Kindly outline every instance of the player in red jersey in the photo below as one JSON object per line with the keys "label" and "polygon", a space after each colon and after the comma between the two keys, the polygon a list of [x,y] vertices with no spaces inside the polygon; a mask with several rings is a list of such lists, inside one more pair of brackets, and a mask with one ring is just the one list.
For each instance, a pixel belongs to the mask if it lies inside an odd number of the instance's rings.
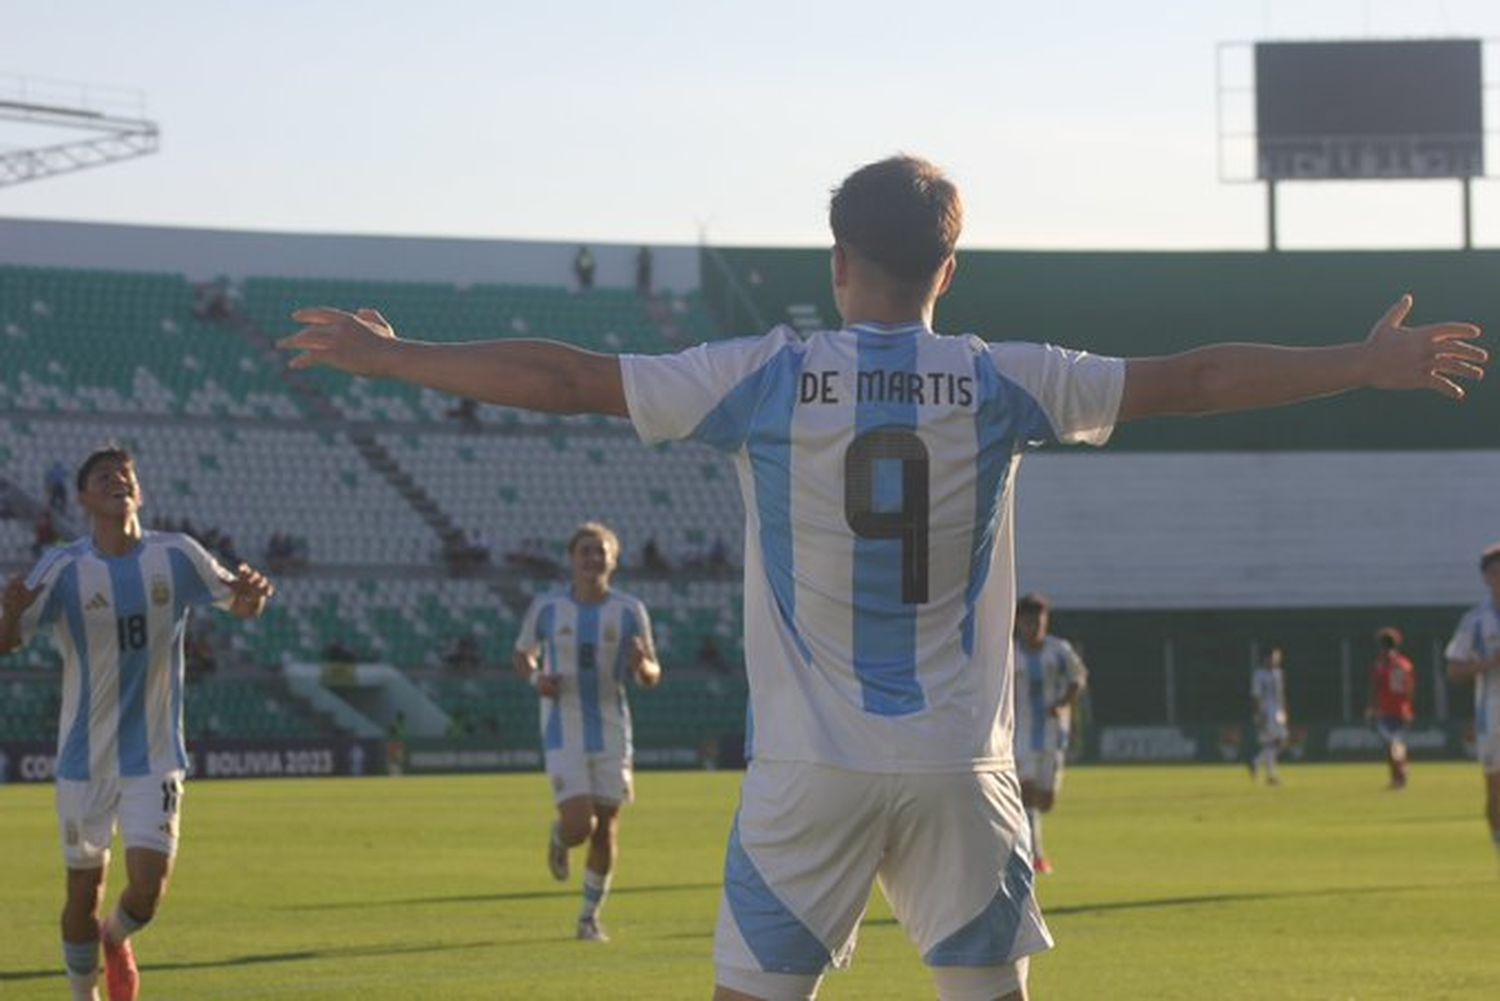
{"label": "player in red jersey", "polygon": [[1379,652],[1370,674],[1370,704],[1366,712],[1387,744],[1391,780],[1389,788],[1396,790],[1405,788],[1407,781],[1407,751],[1404,734],[1414,715],[1415,672],[1411,661],[1400,651],[1403,641],[1402,633],[1394,627],[1387,627],[1377,631],[1376,640]]}

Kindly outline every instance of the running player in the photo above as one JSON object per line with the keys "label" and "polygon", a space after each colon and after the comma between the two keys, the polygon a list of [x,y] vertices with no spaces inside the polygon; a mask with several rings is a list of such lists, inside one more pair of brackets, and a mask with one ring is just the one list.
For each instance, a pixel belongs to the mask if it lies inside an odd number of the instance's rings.
{"label": "running player", "polygon": [[1033,870],[1040,874],[1050,874],[1054,869],[1046,854],[1042,837],[1042,815],[1051,811],[1060,788],[1070,736],[1072,711],[1087,682],[1087,672],[1080,657],[1067,641],[1049,634],[1050,602],[1038,593],[1024,595],[1016,605],[1015,694],[1015,755],[1023,803],[1029,821]]}
{"label": "running player", "polygon": [[1263,769],[1268,785],[1279,785],[1278,756],[1285,745],[1288,736],[1283,661],[1283,652],[1278,648],[1272,648],[1252,675],[1250,696],[1258,735],[1259,751],[1251,766],[1252,779],[1256,777],[1257,768]]}
{"label": "running player", "polygon": [[956,188],[929,162],[902,155],[866,166],[845,179],[831,200],[833,292],[844,326],[803,336],[783,325],[760,337],[712,343],[667,356],[606,356],[551,342],[508,339],[458,345],[404,341],[375,310],[302,309],[293,315],[303,328],[280,341],[297,370],[324,364],[352,374],[400,380],[488,402],[550,412],[628,416],[646,441],[693,438],[735,456],[746,512],[745,592],[750,764],[730,837],[715,952],[719,1000],[810,998],[827,968],[846,966],[877,873],[898,918],[917,945],[944,999],[1023,998],[1028,956],[1052,944],[1031,891],[1030,849],[1013,759],[1013,488],[1018,459],[1029,446],[1047,442],[1105,443],[1116,423],[1152,416],[1261,408],[1367,387],[1432,390],[1461,399],[1457,379],[1478,378],[1489,355],[1467,341],[1480,335],[1471,324],[1402,327],[1413,300],[1403,295],[1362,342],[1320,349],[1233,344],[1126,362],[1038,344],[996,343],[932,332],[935,304],[953,280],[962,211]]}
{"label": "running player", "polygon": [[1391,777],[1389,788],[1393,790],[1405,789],[1407,782],[1407,749],[1405,741],[1406,731],[1414,717],[1415,672],[1412,663],[1400,650],[1404,637],[1398,628],[1386,627],[1375,633],[1378,653],[1370,675],[1370,702],[1366,713],[1387,745],[1387,759]]}
{"label": "running player", "polygon": [[552,876],[561,882],[569,877],[569,848],[590,842],[583,879],[583,903],[576,927],[579,940],[608,942],[597,917],[609,890],[617,853],[620,808],[632,799],[631,724],[624,688],[627,675],[643,687],[652,688],[662,680],[646,608],[640,600],[611,587],[610,580],[619,560],[619,542],[614,532],[599,522],[587,522],[576,529],[567,546],[572,572],[572,585],[532,601],[516,643],[515,669],[538,690],[546,770],[551,782],[559,817],[550,828],[547,857]]}
{"label": "running player", "polygon": [[[62,916],[63,954],[74,999],[97,999],[99,945],[103,942],[108,992],[112,1001],[136,999],[140,985],[130,938],[152,920],[171,875],[178,844],[181,802],[187,760],[182,730],[183,642],[190,608],[213,604],[243,619],[259,616],[274,590],[268,580],[245,564],[231,575],[191,538],[173,533],[143,532],[139,518],[142,496],[133,458],[124,448],[110,447],[89,455],[76,474],[79,505],[91,520],[92,535],[45,553],[30,574],[8,582],[0,615],[0,654],[12,652],[47,627],[63,658],[63,689],[57,763],[57,802],[62,851],[67,869],[66,900]],[[124,843],[127,884],[112,914],[101,923],[100,912],[115,825]]]}
{"label": "running player", "polygon": [[1480,557],[1479,566],[1490,598],[1464,614],[1445,652],[1449,680],[1457,683],[1473,680],[1475,687],[1475,735],[1478,759],[1484,774],[1486,790],[1486,813],[1496,850],[1500,854],[1500,543],[1486,548]]}

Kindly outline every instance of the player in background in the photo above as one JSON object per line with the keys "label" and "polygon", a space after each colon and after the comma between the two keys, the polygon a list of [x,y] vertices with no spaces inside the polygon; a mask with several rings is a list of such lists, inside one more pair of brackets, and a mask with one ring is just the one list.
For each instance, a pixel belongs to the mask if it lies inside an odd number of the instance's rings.
{"label": "player in background", "polygon": [[614,532],[599,522],[587,522],[577,527],[567,546],[572,575],[571,584],[534,600],[524,618],[514,654],[515,670],[538,690],[546,770],[552,785],[559,818],[551,825],[546,859],[553,877],[562,882],[569,877],[569,849],[589,842],[583,881],[583,903],[576,927],[579,940],[607,942],[597,916],[607,896],[617,855],[620,809],[632,799],[632,752],[630,715],[624,689],[628,677],[647,689],[659,684],[663,672],[656,657],[647,609],[639,599],[610,587],[621,547]]}
{"label": "player in background", "polygon": [[1251,766],[1251,777],[1255,779],[1258,769],[1263,769],[1268,784],[1279,785],[1278,757],[1288,738],[1288,719],[1283,668],[1283,651],[1274,646],[1264,657],[1262,663],[1252,674],[1250,694],[1258,738],[1259,751]]}
{"label": "player in background", "polygon": [[1050,604],[1043,595],[1032,593],[1023,596],[1016,605],[1015,644],[1015,756],[1022,797],[1030,828],[1032,862],[1035,872],[1048,875],[1054,870],[1044,851],[1042,815],[1051,811],[1061,784],[1070,737],[1073,710],[1087,683],[1087,672],[1081,659],[1068,641],[1049,634]]}
{"label": "player in background", "polygon": [[[259,617],[274,590],[267,579],[244,563],[231,575],[191,537],[174,533],[141,531],[142,494],[131,453],[113,446],[87,456],[76,476],[79,506],[89,516],[92,534],[46,552],[28,575],[8,582],[0,615],[0,654],[10,653],[47,628],[63,660],[56,794],[62,852],[67,869],[66,900],[61,921],[65,965],[74,999],[96,999],[101,939],[110,1001],[137,998],[140,984],[130,939],[153,919],[171,876],[178,844],[183,782],[188,764],[183,736],[184,638],[191,609],[212,604],[244,619]],[[109,918],[99,921],[111,844],[117,824],[124,844],[127,884]]]}
{"label": "player in background", "polygon": [[1475,687],[1475,733],[1477,757],[1483,771],[1486,790],[1486,814],[1497,853],[1500,853],[1500,542],[1483,550],[1478,566],[1489,593],[1489,599],[1465,613],[1445,651],[1448,678],[1455,684],[1473,680]]}
{"label": "player in background", "polygon": [[715,952],[718,1000],[811,998],[827,969],[846,966],[877,874],[896,915],[929,967],[943,1001],[1024,999],[1028,957],[1052,945],[1034,896],[1013,748],[1014,479],[1022,453],[1045,442],[1104,444],[1119,421],[1270,407],[1362,388],[1427,389],[1458,400],[1488,359],[1469,323],[1404,327],[1413,299],[1403,295],[1361,342],[1313,348],[1223,344],[1129,362],[1045,345],[934,334],[934,307],[954,278],[962,209],[957,190],[933,164],[899,155],[864,167],[844,179],[831,200],[831,279],[843,327],[802,336],[788,327],[661,356],[599,354],[553,342],[508,339],[449,345],[402,340],[376,310],[300,309],[292,315],[302,328],[280,341],[296,370],[320,365],[367,377],[394,379],[492,403],[541,411],[628,416],[644,441],[695,439],[734,456],[746,510],[745,591],[750,763],[729,841]]}
{"label": "player in background", "polygon": [[1406,731],[1414,717],[1415,673],[1413,663],[1400,651],[1405,637],[1396,627],[1385,627],[1376,632],[1377,656],[1370,674],[1370,700],[1366,717],[1373,722],[1388,748],[1387,760],[1391,775],[1389,789],[1403,790],[1407,783],[1407,748],[1405,740]]}

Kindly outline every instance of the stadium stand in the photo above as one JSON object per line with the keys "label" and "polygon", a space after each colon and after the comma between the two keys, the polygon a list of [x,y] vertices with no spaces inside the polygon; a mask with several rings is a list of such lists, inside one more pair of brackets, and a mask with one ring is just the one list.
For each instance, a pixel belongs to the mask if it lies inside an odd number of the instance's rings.
{"label": "stadium stand", "polygon": [[0,368],[0,410],[293,419],[301,413],[277,375],[239,339],[201,318],[202,293],[181,276],[2,266],[0,270],[0,344],[4,345],[6,364]]}

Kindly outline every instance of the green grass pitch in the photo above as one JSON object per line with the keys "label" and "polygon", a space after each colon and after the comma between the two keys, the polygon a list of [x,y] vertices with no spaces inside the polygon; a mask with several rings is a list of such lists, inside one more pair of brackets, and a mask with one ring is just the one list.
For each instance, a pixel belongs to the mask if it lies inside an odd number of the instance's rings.
{"label": "green grass pitch", "polygon": [[[137,942],[146,999],[346,998],[703,999],[710,994],[712,937],[724,840],[735,804],[738,776],[724,773],[645,773],[624,822],[621,864],[602,919],[615,940],[604,947],[572,940],[579,887],[557,885],[543,866],[544,835],[551,810],[547,784],[540,775],[199,783],[188,786],[178,875],[158,921]],[[1243,769],[1186,767],[1074,769],[1046,832],[1059,874],[1041,881],[1039,891],[1059,947],[1032,964],[1036,999],[1500,998],[1500,868],[1481,819],[1481,776],[1474,764],[1417,764],[1407,793],[1385,793],[1380,765],[1289,767],[1281,789],[1252,786]],[[50,787],[0,788],[0,995],[7,999],[66,997],[55,921],[63,884]],[[932,998],[925,970],[876,893],[852,969],[829,977],[821,996],[831,999]]]}

